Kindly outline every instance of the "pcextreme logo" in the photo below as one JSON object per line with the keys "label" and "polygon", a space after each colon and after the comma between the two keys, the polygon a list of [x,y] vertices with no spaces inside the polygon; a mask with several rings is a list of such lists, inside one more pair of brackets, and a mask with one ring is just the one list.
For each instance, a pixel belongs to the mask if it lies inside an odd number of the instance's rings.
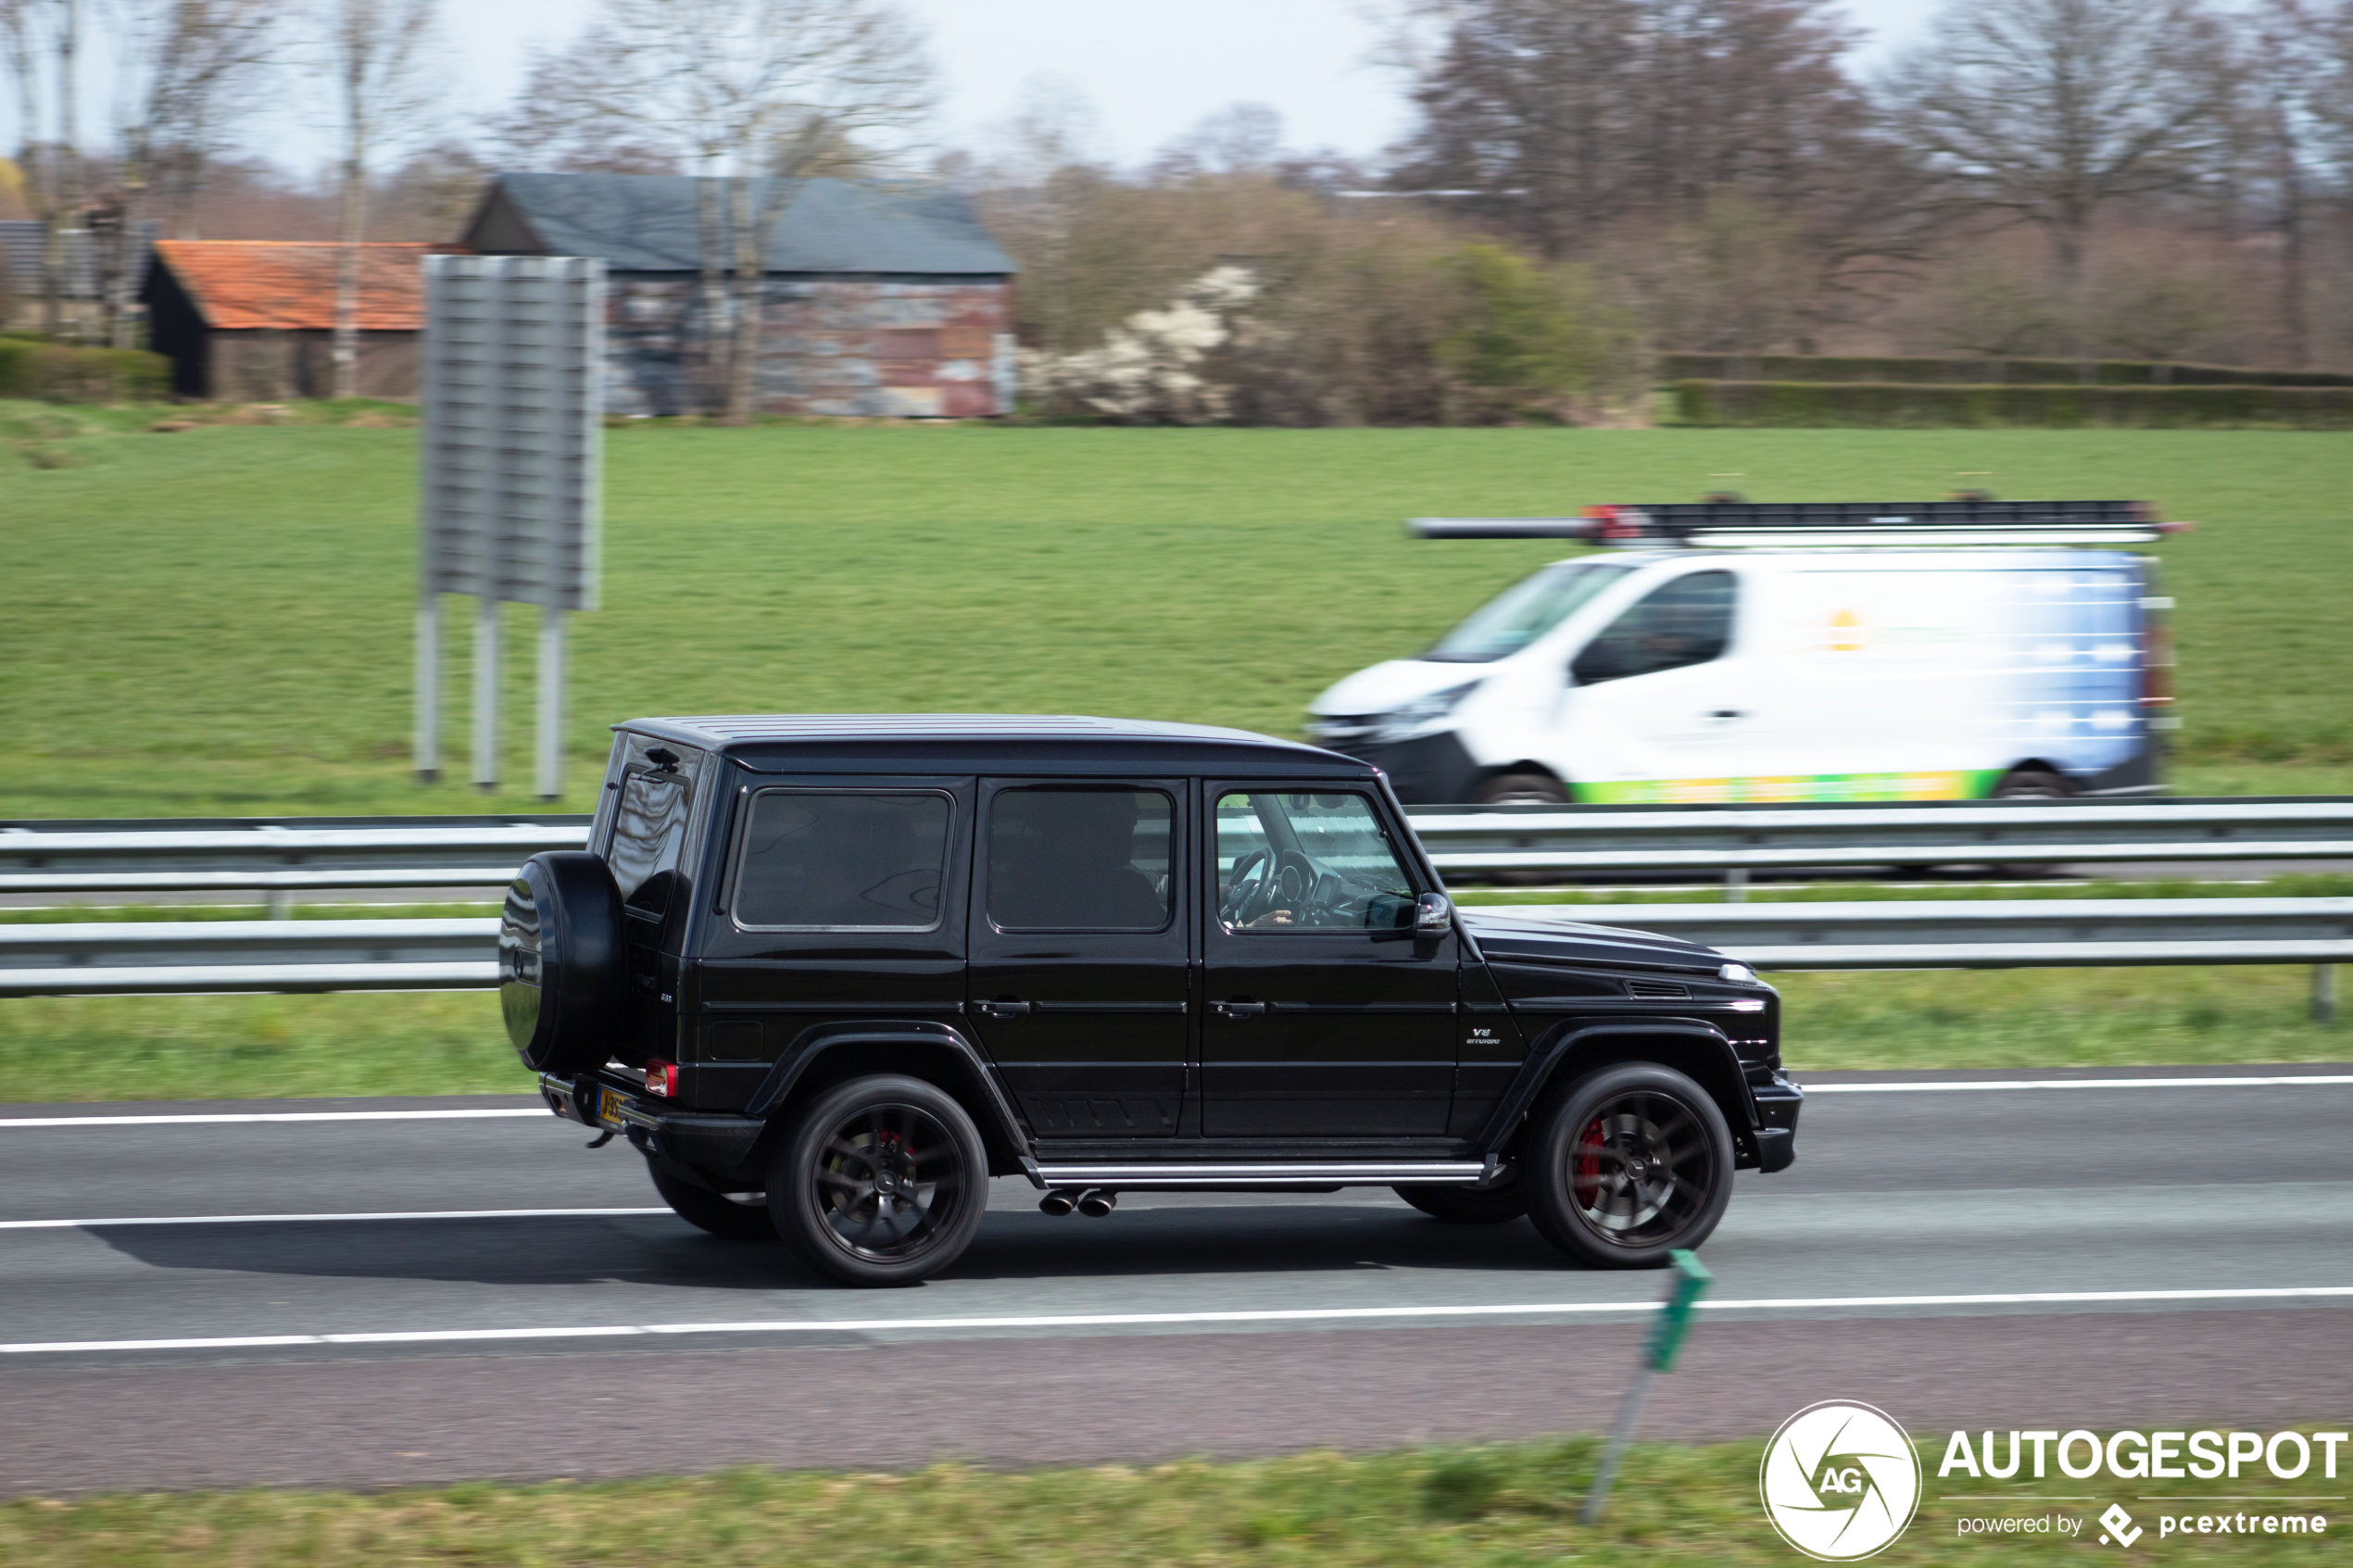
{"label": "pcextreme logo", "polygon": [[1783,1424],[1768,1443],[1760,1470],[1760,1492],[1765,1511],[1779,1534],[1796,1550],[1822,1562],[1848,1562],[1870,1557],[1894,1542],[1910,1524],[1921,1498],[1922,1472],[1909,1437],[1899,1424],[1875,1407],[1850,1401],[1823,1401],[1802,1410]]}

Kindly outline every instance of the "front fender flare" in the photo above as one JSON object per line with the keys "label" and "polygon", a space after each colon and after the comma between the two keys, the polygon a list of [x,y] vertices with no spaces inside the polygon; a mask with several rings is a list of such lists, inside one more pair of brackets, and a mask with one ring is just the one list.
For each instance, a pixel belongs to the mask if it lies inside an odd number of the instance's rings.
{"label": "front fender flare", "polygon": [[[1539,1035],[1522,1068],[1478,1137],[1478,1147],[1488,1153],[1501,1151],[1550,1085],[1577,1074],[1584,1064],[1626,1060],[1656,1060],[1639,1049],[1642,1040],[1672,1041],[1674,1051],[1702,1070],[1692,1074],[1723,1111],[1744,1165],[1757,1160],[1757,1132],[1761,1122],[1740,1061],[1729,1037],[1712,1024],[1694,1020],[1643,1018],[1566,1021]],[[1618,1042],[1634,1048],[1612,1048]]]}

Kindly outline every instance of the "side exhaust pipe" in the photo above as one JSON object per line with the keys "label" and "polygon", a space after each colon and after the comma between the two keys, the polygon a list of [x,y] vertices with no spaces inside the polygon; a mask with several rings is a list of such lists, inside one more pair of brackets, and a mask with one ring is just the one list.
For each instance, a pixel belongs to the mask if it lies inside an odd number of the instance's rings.
{"label": "side exhaust pipe", "polygon": [[1116,1206],[1117,1195],[1115,1191],[1099,1188],[1087,1190],[1078,1199],[1076,1206],[1079,1212],[1090,1218],[1102,1218],[1112,1213]]}
{"label": "side exhaust pipe", "polygon": [[1070,1191],[1063,1189],[1054,1189],[1045,1194],[1039,1201],[1038,1207],[1041,1212],[1049,1216],[1059,1217],[1067,1216],[1079,1207],[1079,1198]]}

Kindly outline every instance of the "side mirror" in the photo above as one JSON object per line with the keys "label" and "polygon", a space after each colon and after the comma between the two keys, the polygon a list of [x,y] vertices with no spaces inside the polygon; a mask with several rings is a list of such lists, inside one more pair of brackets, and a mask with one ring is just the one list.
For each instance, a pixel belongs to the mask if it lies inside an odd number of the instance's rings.
{"label": "side mirror", "polygon": [[1451,933],[1453,909],[1449,897],[1440,893],[1423,893],[1416,898],[1414,929],[1416,936],[1430,937],[1443,936]]}

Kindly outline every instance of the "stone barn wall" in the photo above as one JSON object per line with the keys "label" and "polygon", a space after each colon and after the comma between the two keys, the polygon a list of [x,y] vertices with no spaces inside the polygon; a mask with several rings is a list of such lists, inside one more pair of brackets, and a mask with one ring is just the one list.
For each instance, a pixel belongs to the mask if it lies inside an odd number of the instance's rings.
{"label": "stone barn wall", "polygon": [[[761,410],[775,414],[864,417],[976,418],[1011,413],[1014,403],[1011,282],[998,280],[960,282],[778,277],[768,280],[756,394]],[[622,415],[668,415],[693,411],[701,285],[694,274],[621,274],[610,280],[608,410]]]}

